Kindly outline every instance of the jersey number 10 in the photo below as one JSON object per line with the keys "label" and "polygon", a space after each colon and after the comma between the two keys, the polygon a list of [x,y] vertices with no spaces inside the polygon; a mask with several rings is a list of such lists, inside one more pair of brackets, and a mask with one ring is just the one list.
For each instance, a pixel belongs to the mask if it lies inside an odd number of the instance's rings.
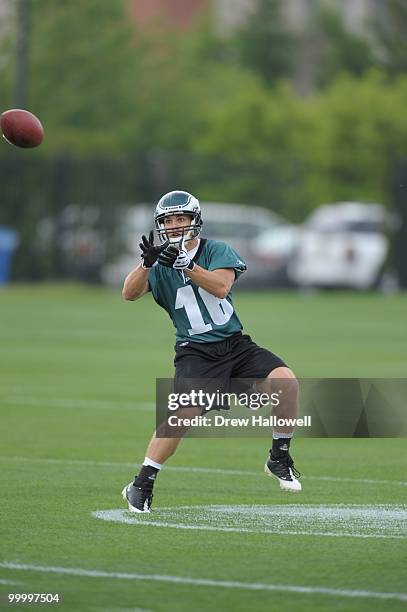
{"label": "jersey number 10", "polygon": [[[191,326],[188,330],[190,335],[202,334],[213,329],[211,324],[205,324],[200,308],[193,289],[189,284],[178,289],[176,297],[175,309],[185,308],[186,314]],[[203,289],[199,286],[198,291],[212,320],[215,325],[224,325],[231,317],[233,313],[233,306],[225,299],[219,299]]]}

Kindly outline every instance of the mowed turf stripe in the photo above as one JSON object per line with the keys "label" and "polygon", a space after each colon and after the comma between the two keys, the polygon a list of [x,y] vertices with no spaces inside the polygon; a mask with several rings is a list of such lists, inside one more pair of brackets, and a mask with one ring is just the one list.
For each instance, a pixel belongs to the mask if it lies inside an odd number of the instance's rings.
{"label": "mowed turf stripe", "polygon": [[10,404],[18,406],[37,406],[50,407],[73,408],[107,409],[120,409],[136,411],[146,411],[153,412],[155,408],[155,404],[151,402],[142,402],[138,401],[130,402],[117,401],[102,399],[87,399],[65,398],[50,398],[18,396],[8,396],[1,399],[0,401],[6,404]]}
{"label": "mowed turf stripe", "polygon": [[292,593],[313,595],[318,594],[336,597],[357,598],[368,598],[382,600],[390,600],[407,601],[407,593],[380,592],[361,590],[338,589],[323,587],[254,583],[235,581],[222,581],[218,580],[192,577],[154,574],[145,574],[118,572],[113,572],[75,568],[26,564],[3,561],[0,565],[1,569],[30,571],[54,574],[94,578],[129,580],[151,581],[187,585],[220,588],[249,590],[254,591],[279,591],[287,593]]}
{"label": "mowed turf stripe", "polygon": [[[98,467],[131,468],[141,467],[140,463],[98,461],[92,460],[36,458],[4,455],[0,455],[0,460],[22,462],[37,462],[47,464],[59,464]],[[164,470],[172,472],[201,473],[225,475],[252,476],[258,476],[265,477],[261,469],[257,471],[213,468],[174,466],[165,466]],[[369,479],[331,476],[317,476],[307,475],[302,477],[303,480],[329,481],[336,482],[346,482],[358,484],[367,484],[376,485],[381,484],[386,485],[407,487],[407,481],[398,481],[375,479]]]}

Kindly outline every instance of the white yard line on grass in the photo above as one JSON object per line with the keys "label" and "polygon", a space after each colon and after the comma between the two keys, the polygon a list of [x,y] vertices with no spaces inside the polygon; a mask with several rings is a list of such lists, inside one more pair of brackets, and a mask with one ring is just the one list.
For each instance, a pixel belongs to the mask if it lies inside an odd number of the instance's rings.
{"label": "white yard line on grass", "polygon": [[[96,519],[142,527],[148,526],[189,530],[264,534],[329,537],[340,537],[384,539],[406,539],[407,535],[393,532],[402,531],[402,526],[405,522],[406,510],[397,508],[392,512],[391,508],[383,506],[307,506],[274,506],[182,506],[174,508],[160,508],[152,515],[139,514],[120,509],[94,511],[90,514]],[[389,522],[389,530],[394,533],[380,533],[380,517]],[[361,524],[360,520],[364,513],[366,516],[365,523]],[[285,525],[290,525],[292,529],[286,529]],[[240,512],[242,517],[233,516]],[[347,531],[343,530],[346,521]],[[179,521],[184,515],[184,522]]]}
{"label": "white yard line on grass", "polygon": [[20,585],[25,583],[18,581],[16,581],[12,580],[0,579],[0,585]]}
{"label": "white yard line on grass", "polygon": [[[261,532],[242,527],[221,527],[202,525],[191,525],[171,523],[162,521],[150,521],[142,524],[142,526],[151,526],[189,530],[208,531],[230,532],[241,533],[254,533],[296,536],[299,535],[303,536],[340,537],[386,539],[405,539],[405,536],[372,534],[346,533],[304,531],[273,529],[263,529]],[[91,514],[96,518],[100,518],[107,521],[135,524],[133,521],[119,520],[114,512],[119,511],[96,511]]]}
{"label": "white yard line on grass", "polygon": [[150,581],[185,585],[256,591],[276,591],[306,595],[311,595],[315,594],[349,598],[367,598],[381,600],[388,600],[407,601],[407,593],[381,592],[370,591],[294,585],[253,583],[234,581],[224,581],[184,576],[114,572],[76,568],[47,566],[17,563],[4,561],[0,563],[1,568],[12,570],[32,571],[53,574],[95,578]]}
{"label": "white yard line on grass", "polygon": [[[113,467],[118,469],[125,468],[135,468],[140,467],[141,463],[115,462],[99,461],[75,459],[57,459],[28,457],[0,455],[0,460],[22,462],[69,465],[100,467]],[[225,475],[252,476],[264,476],[262,469],[257,471],[214,468],[175,466],[165,466],[164,470],[172,472],[201,473]],[[307,475],[302,477],[303,480],[308,480],[342,482],[347,482],[357,484],[361,484],[401,486],[403,487],[407,486],[407,481],[398,481],[375,479],[370,479],[328,476],[315,476]]]}

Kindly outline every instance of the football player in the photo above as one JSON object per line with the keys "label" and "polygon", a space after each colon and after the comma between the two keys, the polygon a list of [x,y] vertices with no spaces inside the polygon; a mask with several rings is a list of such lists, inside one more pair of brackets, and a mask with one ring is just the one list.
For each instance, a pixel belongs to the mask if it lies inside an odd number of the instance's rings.
{"label": "football player", "polygon": [[[283,384],[290,410],[290,418],[297,415],[298,385],[293,372],[280,357],[254,343],[248,335],[242,334],[242,325],[235,310],[232,299],[232,285],[246,269],[246,264],[232,248],[225,243],[200,237],[202,222],[200,205],[196,197],[184,191],[167,192],[159,201],[154,212],[154,223],[161,244],[154,244],[154,233],[141,237],[141,261],[126,277],[122,293],[125,300],[137,300],[150,291],[156,302],[168,312],[176,329],[175,374],[174,383],[180,389],[185,379],[214,379],[227,381],[233,378],[254,378],[272,382],[277,378],[279,389]],[[156,430],[147,448],[144,461],[138,475],[122,492],[130,510],[136,512],[150,512],[154,482],[165,461],[176,451],[182,437],[159,437]],[[294,492],[300,491],[299,473],[295,469],[289,451],[294,428],[286,426],[273,430],[273,439],[269,457],[265,465],[265,472],[279,480],[281,489]],[[190,408],[189,416],[203,413],[201,408]]]}

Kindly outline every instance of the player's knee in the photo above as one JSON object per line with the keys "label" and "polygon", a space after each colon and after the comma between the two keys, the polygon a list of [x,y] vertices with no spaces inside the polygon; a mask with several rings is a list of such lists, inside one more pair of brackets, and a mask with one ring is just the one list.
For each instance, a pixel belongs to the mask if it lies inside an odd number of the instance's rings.
{"label": "player's knee", "polygon": [[289,379],[297,380],[295,375],[294,373],[290,368],[286,367],[278,367],[274,369],[268,374],[267,378]]}
{"label": "player's knee", "polygon": [[274,379],[278,380],[280,386],[284,387],[292,393],[298,394],[299,388],[299,384],[297,379],[294,373],[290,368],[286,367],[278,367],[271,371],[267,377],[271,382],[273,378]]}

